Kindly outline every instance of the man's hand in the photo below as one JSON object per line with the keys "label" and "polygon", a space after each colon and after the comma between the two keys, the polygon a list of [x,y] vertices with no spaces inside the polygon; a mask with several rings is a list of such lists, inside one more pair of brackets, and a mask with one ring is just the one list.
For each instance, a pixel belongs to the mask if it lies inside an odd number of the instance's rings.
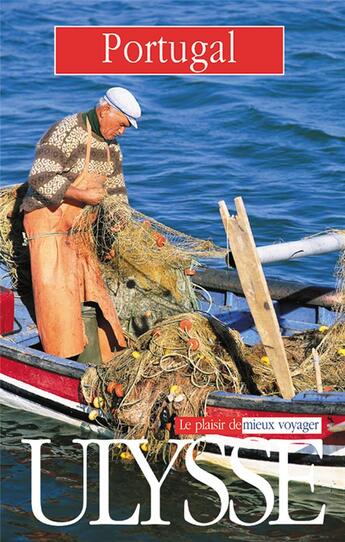
{"label": "man's hand", "polygon": [[96,186],[89,188],[83,189],[75,187],[72,185],[65,191],[64,201],[81,206],[88,205],[96,205],[102,201],[106,194],[106,191],[102,185],[99,182]]}
{"label": "man's hand", "polygon": [[102,201],[106,194],[106,190],[101,186],[99,185],[98,187],[88,188],[85,190],[81,190],[82,194],[81,196],[83,202],[89,205],[96,205]]}

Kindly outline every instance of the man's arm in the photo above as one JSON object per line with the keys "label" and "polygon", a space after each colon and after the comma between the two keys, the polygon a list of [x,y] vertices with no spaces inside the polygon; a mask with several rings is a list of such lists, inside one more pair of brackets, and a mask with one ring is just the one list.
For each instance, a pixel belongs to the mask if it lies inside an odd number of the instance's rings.
{"label": "man's arm", "polygon": [[69,202],[82,207],[87,204],[95,205],[101,201],[105,194],[103,187],[105,176],[94,175],[88,179],[87,190],[71,186],[75,179],[75,174],[71,173],[68,161],[71,152],[81,144],[78,137],[73,138],[72,135],[77,125],[77,116],[73,115],[62,120],[53,125],[42,138],[37,145],[35,158],[30,173],[28,182],[29,187],[21,208],[27,211],[44,206],[58,206],[64,201]]}
{"label": "man's arm", "polygon": [[127,189],[126,191],[125,181],[123,173],[122,160],[122,155],[119,144],[117,143],[110,146],[112,159],[114,170],[113,175],[109,176],[104,185],[109,195],[115,195],[118,203],[128,204]]}
{"label": "man's arm", "polygon": [[90,205],[97,205],[104,198],[106,194],[105,190],[101,184],[97,186],[91,186],[86,189],[82,189],[75,187],[72,184],[66,191],[64,197],[64,201],[72,204],[81,206],[82,207],[87,204]]}
{"label": "man's arm", "polygon": [[65,139],[70,133],[76,122],[76,116],[71,116],[63,119],[52,126],[41,139],[37,144],[35,157],[28,179],[29,188],[25,199],[35,201],[41,206],[59,205],[63,200],[64,195],[67,189],[73,181],[68,174],[66,166],[68,158],[68,154],[64,144]]}

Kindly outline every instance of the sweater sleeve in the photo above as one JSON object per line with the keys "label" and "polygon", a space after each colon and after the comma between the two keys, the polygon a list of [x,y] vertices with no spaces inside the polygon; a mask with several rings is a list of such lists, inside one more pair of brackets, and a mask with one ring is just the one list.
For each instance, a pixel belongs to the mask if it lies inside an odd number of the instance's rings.
{"label": "sweater sleeve", "polygon": [[119,144],[111,145],[110,152],[111,159],[113,166],[113,174],[106,179],[105,187],[110,195],[115,195],[118,203],[123,203],[128,204],[128,199],[124,176],[123,171],[122,162],[123,158]]}
{"label": "sweater sleeve", "polygon": [[53,125],[37,144],[35,158],[28,179],[28,190],[22,205],[22,209],[29,211],[35,208],[58,205],[62,202],[66,191],[73,181],[73,176],[70,175],[66,166],[69,156],[65,147],[64,142],[73,127],[69,121],[71,117],[67,117]]}

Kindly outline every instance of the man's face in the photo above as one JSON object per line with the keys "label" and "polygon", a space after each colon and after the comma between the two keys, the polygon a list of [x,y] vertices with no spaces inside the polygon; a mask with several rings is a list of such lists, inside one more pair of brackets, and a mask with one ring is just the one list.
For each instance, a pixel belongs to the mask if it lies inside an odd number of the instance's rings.
{"label": "man's face", "polygon": [[127,117],[121,112],[116,110],[107,104],[102,106],[98,108],[97,113],[100,126],[100,130],[103,137],[107,140],[111,140],[115,137],[121,136],[125,131],[125,129],[131,126],[129,121]]}

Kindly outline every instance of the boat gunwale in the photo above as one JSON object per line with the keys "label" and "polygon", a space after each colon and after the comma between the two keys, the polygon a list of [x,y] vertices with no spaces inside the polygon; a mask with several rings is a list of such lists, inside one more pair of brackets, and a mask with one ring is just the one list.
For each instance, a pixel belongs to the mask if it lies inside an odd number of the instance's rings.
{"label": "boat gunwale", "polygon": [[15,361],[19,362],[54,373],[75,378],[80,379],[83,375],[88,366],[75,361],[59,357],[42,352],[31,347],[23,346],[5,339],[0,338],[0,357],[6,358]]}
{"label": "boat gunwale", "polygon": [[[339,403],[328,401],[314,401],[310,399],[297,400],[299,399],[285,400],[277,396],[274,396],[239,394],[221,391],[215,391],[210,393],[207,399],[207,407],[213,407],[224,408],[234,410],[248,410],[280,412],[339,415],[345,415],[345,403]],[[30,347],[25,347],[11,343],[8,340],[0,338],[0,357],[23,363],[49,372],[74,378],[79,380],[83,375],[89,366],[70,360],[47,354],[43,352],[37,351]],[[326,395],[332,397],[332,391]]]}
{"label": "boat gunwale", "polygon": [[[210,393],[207,400],[207,407],[224,408],[228,410],[249,410],[267,412],[279,412],[303,414],[345,415],[345,402],[335,402],[318,400],[306,399],[301,400],[294,398],[290,400],[283,399],[277,396],[271,396],[263,395],[259,396],[219,391],[215,391]],[[332,398],[332,392],[328,392],[327,396]],[[334,396],[338,392],[333,392]]]}

